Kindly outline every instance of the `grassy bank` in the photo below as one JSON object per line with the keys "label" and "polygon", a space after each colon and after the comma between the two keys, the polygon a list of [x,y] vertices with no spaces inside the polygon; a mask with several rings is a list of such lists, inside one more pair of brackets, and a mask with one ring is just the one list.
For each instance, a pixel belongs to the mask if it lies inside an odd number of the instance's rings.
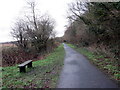
{"label": "grassy bank", "polygon": [[106,55],[102,53],[103,54],[99,53],[99,55],[97,52],[97,54],[88,50],[87,48],[82,48],[84,47],[79,48],[71,44],[67,44],[72,48],[73,48],[85,56],[89,59],[91,63],[95,65],[104,72],[111,78],[109,79],[115,80],[118,84],[120,81],[120,71],[118,70],[119,66],[118,68],[118,63],[116,60],[116,63],[114,59],[113,61],[113,59],[110,55],[109,57]]}
{"label": "grassy bank", "polygon": [[3,86],[1,87],[6,88],[55,88],[57,84],[59,77],[61,69],[62,69],[64,57],[64,49],[62,44],[57,48],[55,49],[53,53],[49,53],[51,54],[47,56],[49,57],[45,57],[47,58],[43,60],[40,60],[33,62],[33,68],[31,69],[27,69],[27,72],[25,73],[19,73],[19,68],[18,70],[17,65],[15,66],[7,67],[3,67],[2,70],[2,74]]}

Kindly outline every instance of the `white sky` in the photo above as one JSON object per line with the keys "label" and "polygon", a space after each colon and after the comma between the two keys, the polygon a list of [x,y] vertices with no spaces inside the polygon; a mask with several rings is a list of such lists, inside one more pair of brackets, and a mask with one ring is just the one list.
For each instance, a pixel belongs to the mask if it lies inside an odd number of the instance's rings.
{"label": "white sky", "polygon": [[[26,5],[26,0],[0,0],[0,42],[12,41],[13,39],[11,35],[10,34],[11,28],[14,24],[15,20],[16,22],[16,18],[18,18],[21,14],[27,4]],[[57,36],[62,36],[64,33],[65,27],[63,27],[67,24],[67,20],[66,18],[68,6],[67,4],[73,1],[74,0],[36,0],[39,4],[38,3],[38,8],[42,14],[47,13],[53,18],[54,18],[56,22],[56,26],[55,30],[57,31]]]}

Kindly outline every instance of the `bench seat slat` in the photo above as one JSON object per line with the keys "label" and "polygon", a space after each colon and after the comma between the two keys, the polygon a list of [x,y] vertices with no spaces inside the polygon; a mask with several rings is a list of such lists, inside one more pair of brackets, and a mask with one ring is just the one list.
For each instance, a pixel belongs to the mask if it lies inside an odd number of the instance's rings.
{"label": "bench seat slat", "polygon": [[29,60],[17,66],[21,67],[26,65],[31,62],[33,61],[31,60]]}

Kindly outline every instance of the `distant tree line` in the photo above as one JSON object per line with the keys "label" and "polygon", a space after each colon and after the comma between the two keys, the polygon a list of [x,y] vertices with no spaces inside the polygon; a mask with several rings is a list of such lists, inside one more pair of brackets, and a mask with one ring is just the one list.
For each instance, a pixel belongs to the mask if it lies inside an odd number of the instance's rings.
{"label": "distant tree line", "polygon": [[69,14],[68,18],[69,20],[69,24],[67,28],[66,29],[65,36],[64,34],[64,39],[69,42],[77,44],[80,46],[89,46],[96,45],[97,47],[98,48],[102,46],[104,46],[105,49],[114,54],[116,58],[120,58],[120,2],[84,2],[84,3],[79,0],[77,0],[77,1],[70,4],[69,5],[69,11],[68,9]]}

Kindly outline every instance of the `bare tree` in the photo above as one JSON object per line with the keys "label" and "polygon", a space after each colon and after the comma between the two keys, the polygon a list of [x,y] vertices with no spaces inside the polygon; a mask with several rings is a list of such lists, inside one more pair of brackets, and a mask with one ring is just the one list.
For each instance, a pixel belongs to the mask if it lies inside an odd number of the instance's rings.
{"label": "bare tree", "polygon": [[89,3],[85,2],[81,2],[81,0],[76,0],[76,2],[71,2],[73,3],[68,4],[69,8],[68,13],[68,17],[67,18],[74,21],[74,20],[77,21],[75,20],[80,21],[82,19],[82,15],[85,14],[83,13],[89,9],[87,8]]}
{"label": "bare tree", "polygon": [[49,39],[53,31],[54,27],[54,22],[55,24],[54,20],[49,17],[49,15],[44,15],[40,17],[39,18],[40,14],[35,14],[37,13],[36,10],[36,5],[35,1],[29,1],[31,2],[27,2],[29,6],[30,12],[31,12],[30,15],[25,16],[28,18],[23,20],[25,21],[18,21],[16,25],[15,23],[15,27],[13,29],[12,35],[19,41],[19,45],[22,47],[24,46],[25,48],[25,44],[23,44],[27,41],[28,41],[30,45],[36,49],[36,51],[40,52],[42,49],[46,50],[47,42]]}
{"label": "bare tree", "polygon": [[24,20],[20,19],[19,21],[15,23],[15,25],[12,29],[11,33],[13,37],[17,40],[17,44],[20,48],[25,49],[27,48],[27,39],[28,41],[26,31],[26,26]]}
{"label": "bare tree", "polygon": [[28,32],[31,39],[32,45],[36,47],[34,48],[38,49],[36,50],[39,51],[44,48],[45,49],[46,49],[46,45],[48,40],[49,40],[50,35],[51,35],[54,28],[54,21],[48,16],[50,15],[44,15],[40,17],[40,14],[35,14],[37,13],[36,10],[36,2],[34,1],[30,2],[32,1],[28,2],[29,7],[30,7],[32,18],[30,19],[30,17],[29,16],[30,23],[29,22],[30,25],[28,27]]}
{"label": "bare tree", "polygon": [[[34,29],[38,30],[37,20],[36,9],[36,2],[33,0],[31,1],[29,1],[27,2],[29,6],[30,12],[31,10],[32,20],[34,25]],[[27,18],[30,20],[28,16]]]}

